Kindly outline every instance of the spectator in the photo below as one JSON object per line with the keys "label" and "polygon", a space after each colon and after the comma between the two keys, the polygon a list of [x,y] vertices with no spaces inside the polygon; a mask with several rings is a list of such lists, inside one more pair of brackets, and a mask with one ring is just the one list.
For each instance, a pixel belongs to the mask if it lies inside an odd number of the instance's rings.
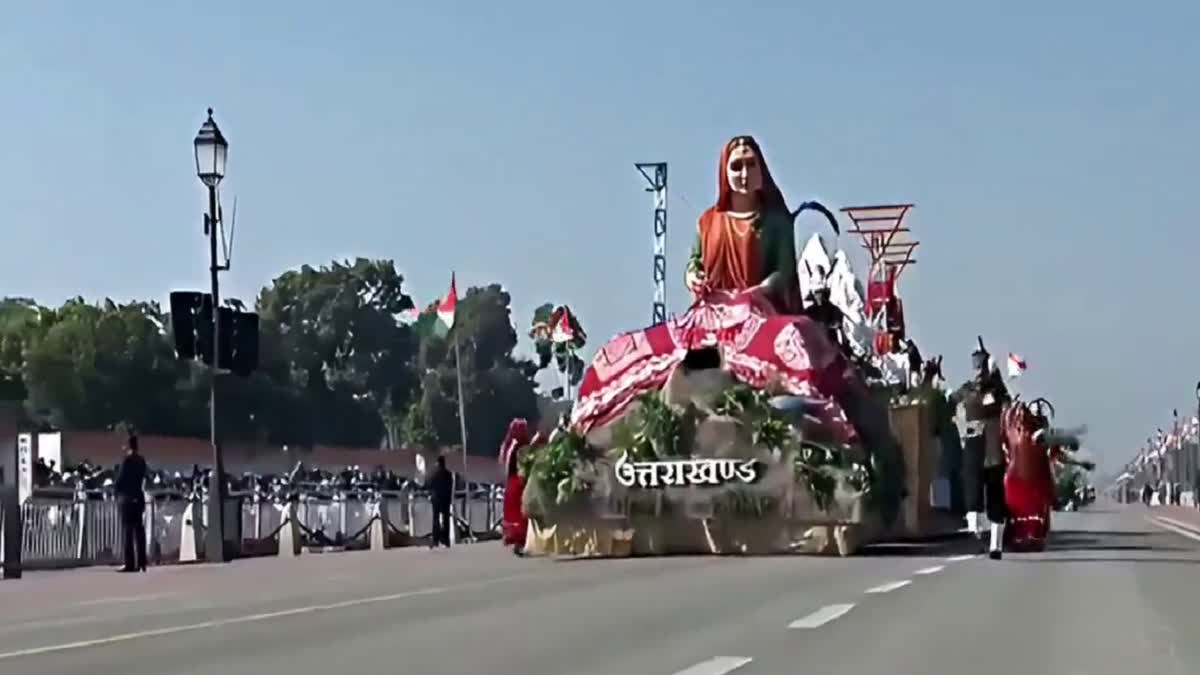
{"label": "spectator", "polygon": [[437,467],[429,479],[426,488],[430,491],[433,515],[433,528],[431,548],[435,548],[440,544],[450,548],[451,509],[454,485],[454,475],[446,468],[445,456],[438,456],[437,461]]}
{"label": "spectator", "polygon": [[144,519],[146,505],[144,487],[148,469],[145,459],[139,453],[137,435],[130,434],[126,447],[127,453],[119,468],[115,484],[115,491],[118,498],[122,524],[124,559],[124,566],[118,571],[125,572],[146,571],[146,533]]}

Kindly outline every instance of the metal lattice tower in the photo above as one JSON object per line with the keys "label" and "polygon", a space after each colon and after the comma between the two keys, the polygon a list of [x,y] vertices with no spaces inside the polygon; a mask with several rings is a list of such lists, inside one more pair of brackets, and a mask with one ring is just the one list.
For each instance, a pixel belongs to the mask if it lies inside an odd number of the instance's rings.
{"label": "metal lattice tower", "polygon": [[666,303],[666,243],[667,221],[667,162],[659,163],[638,163],[634,165],[648,183],[647,191],[652,193],[654,206],[653,221],[653,273],[654,289],[652,319],[652,325],[662,324],[667,320]]}

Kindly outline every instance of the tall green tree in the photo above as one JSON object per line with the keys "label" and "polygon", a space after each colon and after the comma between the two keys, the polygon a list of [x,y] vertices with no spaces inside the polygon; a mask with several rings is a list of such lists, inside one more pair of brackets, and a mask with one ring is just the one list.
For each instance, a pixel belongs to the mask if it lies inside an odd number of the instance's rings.
{"label": "tall green tree", "polygon": [[384,422],[405,409],[418,383],[412,367],[418,344],[414,330],[401,319],[414,305],[403,289],[403,280],[392,261],[360,258],[316,268],[307,265],[283,274],[261,292],[256,305],[263,324],[263,340],[279,351],[277,368],[286,369],[289,384],[300,393],[299,404],[313,441],[323,443],[379,444],[386,435]]}
{"label": "tall green tree", "polygon": [[[218,381],[218,421],[223,437],[297,444],[438,446],[460,444],[454,344],[430,329],[436,313],[430,308],[411,323],[413,304],[392,261],[360,259],[286,271],[261,291],[255,304],[260,316],[260,366],[251,377],[221,376]],[[209,428],[209,375],[204,365],[176,360],[169,332],[170,318],[156,303],[71,300],[56,308],[41,307],[31,299],[11,298],[0,301],[0,399],[24,400],[33,417],[63,429],[107,428],[124,422],[146,433],[206,436]],[[493,455],[512,417],[537,418],[533,378],[539,365],[513,356],[518,337],[511,318],[510,297],[499,285],[468,289],[459,304],[455,329],[461,354],[469,449],[477,454]]]}
{"label": "tall green tree", "polygon": [[28,394],[24,381],[25,350],[36,341],[41,333],[39,319],[46,310],[38,306],[33,299],[26,298],[5,298],[0,301],[0,401],[24,401]]}
{"label": "tall green tree", "polygon": [[95,305],[76,297],[54,310],[39,311],[36,330],[24,346],[23,379],[27,395],[27,405],[34,413],[60,428],[106,428],[125,421],[144,431],[164,433],[176,433],[179,414],[177,387],[183,367],[175,358],[165,328],[165,315],[155,302],[116,303],[107,299]]}
{"label": "tall green tree", "polygon": [[[461,434],[459,425],[454,343],[456,335],[462,360],[463,397],[466,414],[468,453],[480,455],[495,455],[511,419],[522,416],[535,422],[538,408],[533,379],[537,364],[514,356],[518,338],[511,317],[511,297],[499,284],[469,288],[458,303],[453,333],[442,337],[431,331],[424,332],[417,367],[422,376],[421,399],[409,415],[418,417],[443,445],[459,446]],[[423,316],[417,325],[427,325],[428,319]],[[424,315],[433,312],[434,308],[426,308]]]}

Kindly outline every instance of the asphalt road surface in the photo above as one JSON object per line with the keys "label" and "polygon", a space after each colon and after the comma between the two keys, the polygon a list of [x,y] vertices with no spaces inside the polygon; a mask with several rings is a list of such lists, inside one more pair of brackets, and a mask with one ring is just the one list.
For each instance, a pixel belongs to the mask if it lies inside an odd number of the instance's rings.
{"label": "asphalt road surface", "polygon": [[152,569],[148,574],[120,575],[107,570],[35,573],[20,581],[0,582],[0,672],[5,675],[202,674],[292,675],[356,671],[426,675],[484,673],[506,675],[693,675],[806,673],[961,675],[1101,675],[1111,673],[1195,674],[1200,671],[1200,538],[1160,529],[1140,512],[1099,505],[1079,514],[1057,514],[1052,551],[992,561],[974,554],[972,541],[921,547],[883,547],[859,558],[686,558],[592,561],[519,560],[490,543],[446,551],[411,550],[323,555],[291,560],[248,560],[220,568],[203,566]]}

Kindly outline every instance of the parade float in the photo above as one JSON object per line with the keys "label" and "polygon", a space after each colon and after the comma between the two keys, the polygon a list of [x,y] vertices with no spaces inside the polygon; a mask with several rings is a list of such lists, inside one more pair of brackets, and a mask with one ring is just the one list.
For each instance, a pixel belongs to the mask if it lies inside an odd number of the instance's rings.
{"label": "parade float", "polygon": [[[929,417],[921,404],[894,400],[895,388],[869,383],[862,372],[903,342],[903,319],[894,286],[900,270],[911,261],[912,242],[898,259],[895,239],[908,206],[846,209],[871,256],[872,272],[886,281],[865,299],[843,252],[830,259],[822,244],[798,257],[794,232],[796,214],[809,208],[826,214],[836,230],[837,220],[821,205],[809,202],[792,212],[786,205],[753,138],[737,137],[724,148],[718,168],[718,201],[700,217],[696,246],[688,266],[688,286],[696,300],[683,315],[616,337],[600,348],[584,374],[570,416],[541,440],[506,439],[501,459],[510,469],[510,487],[521,489],[520,505],[508,498],[525,540],[516,546],[526,554],[635,555],[811,552],[849,554],[878,539],[928,534],[929,493],[936,456]],[[838,345],[801,290],[815,276],[837,287],[841,329],[852,338]],[[888,217],[892,222],[887,229],[868,225]]]}

